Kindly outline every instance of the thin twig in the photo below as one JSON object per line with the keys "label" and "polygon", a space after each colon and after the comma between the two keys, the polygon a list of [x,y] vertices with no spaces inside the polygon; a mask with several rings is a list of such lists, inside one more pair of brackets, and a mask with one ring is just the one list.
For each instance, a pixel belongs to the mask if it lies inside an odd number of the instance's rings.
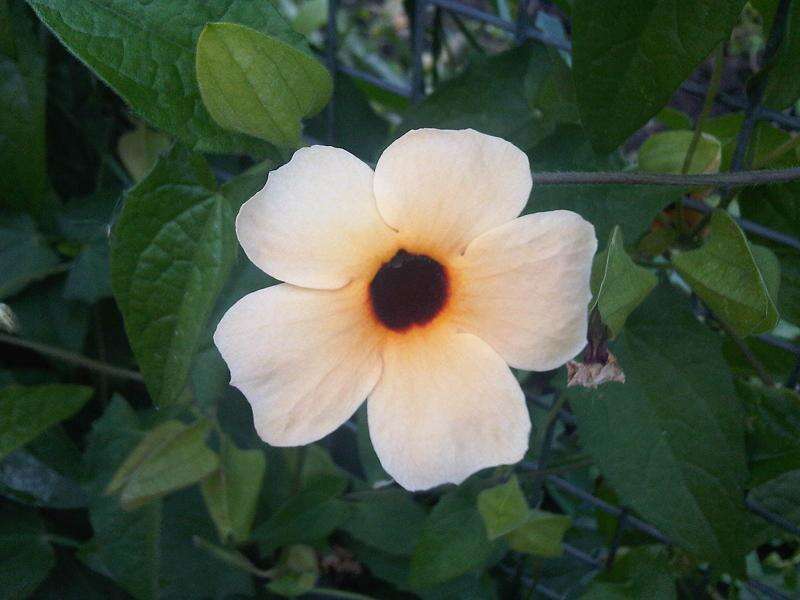
{"label": "thin twig", "polygon": [[18,338],[5,334],[0,334],[0,343],[3,343],[27,349],[42,355],[70,364],[122,379],[126,379],[138,382],[144,382],[141,373],[120,367],[115,366],[68,351],[47,345]]}
{"label": "thin twig", "polygon": [[532,172],[533,183],[537,185],[653,185],[687,187],[711,187],[715,186],[736,187],[783,183],[800,180],[800,166],[786,169],[779,169],[731,172],[712,174],[687,175],[635,172],[579,172],[575,171],[553,172]]}

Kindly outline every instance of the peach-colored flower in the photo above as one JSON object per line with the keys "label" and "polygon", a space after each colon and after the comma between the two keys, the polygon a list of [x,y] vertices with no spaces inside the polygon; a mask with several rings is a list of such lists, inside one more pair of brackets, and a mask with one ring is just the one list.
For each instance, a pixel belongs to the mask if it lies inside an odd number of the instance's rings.
{"label": "peach-colored flower", "polygon": [[336,430],[368,397],[368,422],[372,442],[384,468],[401,486],[414,491],[449,482],[458,483],[481,468],[520,461],[528,446],[530,421],[523,394],[509,367],[541,371],[557,368],[576,355],[585,345],[591,264],[597,246],[593,227],[575,213],[560,210],[517,217],[526,204],[532,185],[527,156],[507,141],[470,130],[453,131],[428,129],[409,132],[385,149],[374,170],[344,150],[321,146],[299,149],[289,163],[272,172],[264,188],[243,205],[236,222],[238,238],[252,263],[285,283],[246,295],[226,313],[213,337],[231,372],[231,384],[239,388],[252,405],[257,433],[270,444],[286,447],[310,443]]}

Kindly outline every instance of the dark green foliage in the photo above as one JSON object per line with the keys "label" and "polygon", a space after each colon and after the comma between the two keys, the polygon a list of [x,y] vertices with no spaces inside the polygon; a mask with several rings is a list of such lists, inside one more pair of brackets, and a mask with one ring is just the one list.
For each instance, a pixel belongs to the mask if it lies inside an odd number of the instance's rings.
{"label": "dark green foliage", "polygon": [[[792,0],[778,51],[763,65],[762,50],[781,0],[566,0],[530,4],[528,31],[543,32],[569,52],[476,24],[439,7],[424,16],[422,78],[427,90],[419,102],[349,75],[326,71],[324,0],[0,0],[0,598],[63,600],[318,597],[456,599],[552,597],[601,599],[752,598],[748,578],[796,598],[800,549],[791,528],[800,522],[800,396],[785,384],[796,370],[800,299],[800,250],[736,224],[735,215],[800,239],[800,181],[725,191],[695,186],[536,184],[524,213],[571,209],[593,224],[599,244],[592,277],[590,351],[575,358],[600,368],[611,351],[627,380],[593,389],[566,387],[567,368],[541,373],[514,372],[526,393],[533,426],[529,451],[520,463],[483,470],[463,482],[410,494],[385,472],[370,440],[366,402],[341,429],[305,448],[271,447],[259,438],[249,403],[230,383],[229,370],[213,343],[214,329],[227,310],[247,294],[279,283],[248,261],[236,240],[235,214],[300,147],[318,143],[342,147],[373,167],[386,146],[415,128],[473,129],[509,140],[527,153],[533,172],[681,173],[731,170],[747,115],[716,101],[695,154],[687,162],[700,104],[679,89],[687,78],[706,84],[709,55],[726,40],[725,93],[744,99],[766,78],[764,104],[787,114],[755,125],[741,168],[800,167],[796,133],[784,127],[799,96],[800,1]],[[343,3],[337,16],[339,65],[366,71],[403,90],[413,62],[403,24],[416,18],[410,2],[404,14],[375,3]],[[520,2],[472,4],[512,20]],[[707,223],[685,205],[686,197],[718,209]]]}

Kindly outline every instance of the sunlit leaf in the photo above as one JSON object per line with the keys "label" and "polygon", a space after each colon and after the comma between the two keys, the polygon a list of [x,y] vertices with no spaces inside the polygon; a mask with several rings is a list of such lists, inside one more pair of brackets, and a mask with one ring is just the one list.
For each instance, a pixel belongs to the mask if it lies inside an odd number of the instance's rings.
{"label": "sunlit leaf", "polygon": [[240,450],[226,436],[221,444],[219,469],[202,482],[202,491],[205,503],[223,541],[230,538],[240,543],[248,539],[257,507],[257,502],[265,472],[266,462],[264,453],[260,450]]}
{"label": "sunlit leaf", "polygon": [[158,128],[175,136],[197,151],[222,152],[264,152],[264,145],[255,139],[225,131],[211,119],[202,102],[195,75],[195,46],[202,27],[209,22],[224,20],[248,26],[292,44],[303,46],[303,41],[291,28],[272,3],[247,0],[187,0],[177,3],[172,0],[152,0],[148,2],[131,2],[127,0],[27,0],[41,19],[53,30],[64,45],[84,62],[142,116]]}
{"label": "sunlit leaf", "polygon": [[301,119],[319,112],[325,105],[332,94],[333,84],[327,69],[313,57],[280,40],[245,26],[229,23],[209,23],[198,38],[197,53],[197,77],[203,102],[214,120],[224,128],[258,137],[282,147],[296,148],[300,145]]}
{"label": "sunlit leaf", "polygon": [[564,535],[571,525],[571,517],[539,510],[533,510],[525,523],[507,535],[508,544],[513,550],[540,557],[549,558],[557,557],[563,554],[563,539]]}
{"label": "sunlit leaf", "polygon": [[595,257],[592,273],[591,285],[594,297],[589,309],[597,307],[604,323],[610,328],[613,336],[619,335],[627,318],[635,308],[641,304],[657,283],[655,275],[643,267],[636,265],[626,253],[620,228],[615,226],[606,249]]}
{"label": "sunlit leaf", "polygon": [[153,499],[197,482],[211,474],[219,465],[218,456],[208,448],[205,442],[211,424],[202,421],[190,426],[185,425],[177,421],[167,421],[150,431],[131,453],[117,471],[106,489],[106,494],[114,494],[120,491],[120,500],[124,508],[133,509]]}
{"label": "sunlit leaf", "polygon": [[504,483],[479,492],[477,499],[477,505],[484,522],[489,539],[493,540],[516,529],[528,520],[530,513],[530,509],[516,477],[512,476]]}
{"label": "sunlit leaf", "polygon": [[[649,137],[639,149],[638,164],[641,170],[651,172],[680,174],[694,135],[694,131],[680,130],[676,130],[657,133]],[[687,173],[695,174],[719,172],[722,154],[722,147],[719,140],[704,132],[699,138]]]}

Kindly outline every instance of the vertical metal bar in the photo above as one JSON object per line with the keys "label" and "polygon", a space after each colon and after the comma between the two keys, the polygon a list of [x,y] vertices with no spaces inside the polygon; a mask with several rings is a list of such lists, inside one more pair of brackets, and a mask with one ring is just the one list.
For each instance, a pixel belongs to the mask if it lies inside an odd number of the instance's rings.
{"label": "vertical metal bar", "polygon": [[415,0],[414,5],[412,28],[412,91],[411,101],[416,104],[421,101],[425,95],[425,85],[422,56],[424,48],[425,24],[426,11],[428,4],[427,0]]}
{"label": "vertical metal bar", "polygon": [[[328,11],[326,27],[326,60],[328,68],[335,83],[338,73],[337,55],[338,47],[337,17],[339,4],[339,0],[328,0]],[[335,91],[326,109],[326,135],[328,144],[334,145],[336,140],[335,113],[336,109],[335,105],[336,97]]]}

